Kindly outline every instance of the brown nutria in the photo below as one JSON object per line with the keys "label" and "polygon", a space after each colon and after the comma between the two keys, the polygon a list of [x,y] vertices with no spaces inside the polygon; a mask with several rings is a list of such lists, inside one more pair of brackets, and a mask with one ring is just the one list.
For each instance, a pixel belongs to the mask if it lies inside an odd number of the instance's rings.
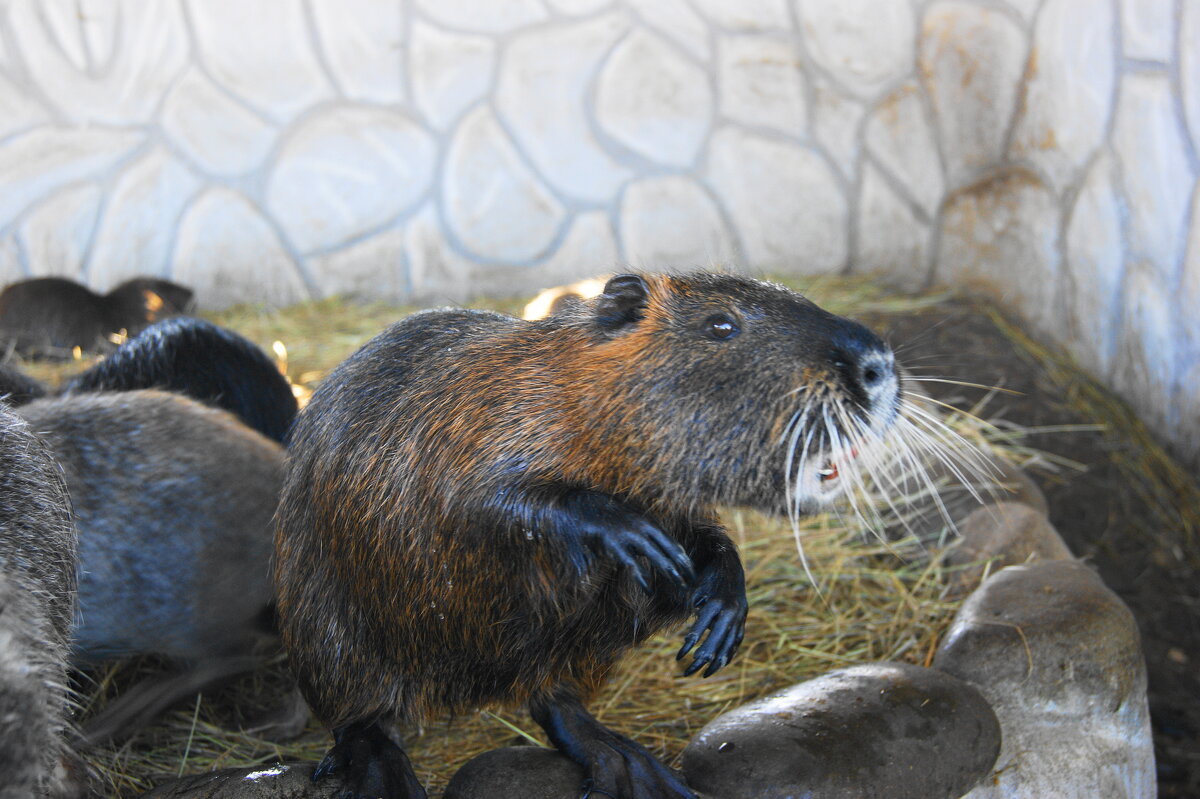
{"label": "brown nutria", "polygon": [[190,289],[166,280],[142,277],[126,281],[102,296],[74,281],[56,276],[21,281],[8,285],[0,294],[0,339],[5,346],[28,358],[69,359],[76,347],[86,352],[108,352],[115,346],[110,337],[122,331],[132,336],[157,320],[188,311],[192,305],[193,293]]}
{"label": "brown nutria", "polygon": [[27,424],[5,407],[0,407],[0,776],[0,797],[8,799],[75,795],[84,787],[73,780],[86,780],[84,773],[70,773],[77,761],[66,745],[70,700],[66,677],[68,636],[75,605],[76,570],[76,536],[63,477],[44,444],[31,433]]}
{"label": "brown nutria", "polygon": [[313,709],[333,730],[335,743],[314,774],[345,773],[349,797],[424,797],[404,752],[384,733],[384,726],[439,710],[524,701],[555,747],[582,766],[592,793],[620,799],[693,796],[682,781],[638,744],[603,727],[583,706],[623,652],[657,630],[696,614],[678,657],[697,647],[685,674],[724,667],[740,643],[747,608],[741,559],[714,512],[719,503],[780,512],[811,507],[836,493],[849,460],[880,437],[897,412],[898,386],[892,352],[865,327],[831,314],[784,287],[728,275],[615,276],[597,299],[535,323],[485,311],[445,310],[415,314],[377,336],[326,377],[293,429],[284,492],[277,517],[275,577],[281,630],[292,666]]}
{"label": "brown nutria", "polygon": [[272,548],[271,522],[283,480],[283,448],[240,423],[234,415],[177,395],[154,390],[75,395],[39,400],[18,409],[34,431],[40,434],[63,468],[79,535],[78,610],[72,632],[74,661],[84,665],[135,654],[161,654],[186,664],[185,673],[156,676],[113,701],[84,728],[90,743],[132,731],[170,703],[214,680],[252,668],[263,645],[275,641],[269,562]]}

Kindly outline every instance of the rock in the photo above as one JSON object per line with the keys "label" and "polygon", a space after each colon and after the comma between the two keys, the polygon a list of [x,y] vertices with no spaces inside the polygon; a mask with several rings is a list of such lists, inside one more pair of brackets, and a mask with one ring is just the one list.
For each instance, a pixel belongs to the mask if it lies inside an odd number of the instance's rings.
{"label": "rock", "polygon": [[830,165],[814,151],[726,126],[713,135],[707,160],[707,181],[724,203],[741,238],[749,268],[812,274],[835,271],[844,266],[847,253],[847,201]]}
{"label": "rock", "polygon": [[919,45],[919,69],[930,98],[939,131],[949,180],[952,186],[963,185],[997,163],[1002,155],[1005,135],[1014,112],[1027,46],[1022,30],[1005,14],[998,10],[961,2],[936,2],[926,8]]}
{"label": "rock", "polygon": [[312,0],[315,33],[320,39],[322,52],[338,87],[344,95],[356,101],[389,104],[402,102],[405,96],[403,85],[405,6],[374,0]]}
{"label": "rock", "polygon": [[293,260],[282,246],[275,231],[258,210],[242,195],[225,188],[212,188],[200,195],[188,210],[180,224],[174,252],[172,280],[195,287],[198,307],[216,309],[239,303],[256,302],[282,307],[310,298],[308,290]]}
{"label": "rock", "polygon": [[307,23],[303,0],[284,0],[269,4],[246,4],[238,0],[190,0],[188,11],[198,52],[197,57],[205,66],[209,75],[227,90],[242,98],[276,123],[286,123],[308,108],[332,95],[332,90],[319,64]]}
{"label": "rock", "polygon": [[469,113],[460,125],[448,150],[444,174],[443,198],[447,224],[468,250],[482,259],[515,262],[529,261],[546,255],[566,216],[564,208],[523,161],[488,107],[482,106]]}
{"label": "rock", "polygon": [[579,16],[595,13],[611,5],[614,0],[547,0],[551,8],[563,14]]}
{"label": "rock", "polygon": [[517,30],[544,21],[548,15],[543,5],[537,0],[489,0],[483,3],[476,0],[417,0],[416,6],[431,19],[453,29],[477,33],[497,34]]}
{"label": "rock", "polygon": [[394,227],[371,236],[345,248],[307,259],[316,282],[319,296],[343,295],[360,299],[400,303],[409,294],[403,262],[404,234],[402,228]]}
{"label": "rock", "polygon": [[615,12],[582,21],[541,27],[518,35],[507,45],[495,94],[496,108],[517,143],[549,183],[566,196],[586,202],[608,203],[631,173],[602,149],[593,137],[586,109],[586,98],[596,67],[602,62],[618,39],[630,28],[626,15]]}
{"label": "rock", "polygon": [[711,51],[708,28],[705,22],[691,7],[686,0],[626,0],[626,5],[637,13],[643,23],[675,41],[701,63],[707,63],[711,58]]}
{"label": "rock", "polygon": [[906,83],[881,102],[868,120],[865,135],[867,148],[880,164],[898,179],[899,184],[932,220],[942,200],[945,189],[940,158],[933,131],[926,117],[919,86],[913,83]]}
{"label": "rock", "polygon": [[1039,797],[1129,799],[1155,796],[1155,769],[1146,698],[1146,674],[1136,622],[1128,609],[1084,563],[1068,560],[1056,560],[1025,566],[1011,566],[990,577],[964,604],[936,654],[934,666],[976,686],[994,707],[1003,731],[1003,746],[990,781],[966,795],[972,799],[999,799],[1003,797]]}
{"label": "rock", "polygon": [[0,285],[5,285],[9,283],[24,279],[29,276],[22,265],[19,246],[14,233],[0,238]]}
{"label": "rock", "polygon": [[102,175],[129,155],[146,140],[142,132],[92,129],[48,128],[41,127],[0,144],[0,229],[7,227],[20,212],[56,190],[69,184]]}
{"label": "rock", "polygon": [[734,3],[727,0],[694,0],[694,6],[718,27],[731,32],[751,32],[771,30],[787,30],[791,28],[791,22],[785,0],[740,0]]}
{"label": "rock", "polygon": [[761,797],[809,796],[827,799],[862,799],[872,797],[927,799],[959,797],[991,772],[1000,744],[1000,729],[994,713],[975,688],[944,673],[908,664],[880,663],[835,671],[728,712],[706,725],[683,752],[683,768],[690,787],[722,799],[757,799]]}
{"label": "rock", "polygon": [[717,63],[721,116],[746,126],[768,128],[793,137],[804,135],[806,120],[805,76],[801,69],[800,55],[794,42],[771,36],[719,36]]}
{"label": "rock", "polygon": [[314,764],[276,764],[250,768],[234,768],[170,780],[141,795],[146,799],[334,799],[344,789],[341,781],[335,778],[327,778],[315,784],[311,780]]}
{"label": "rock", "polygon": [[27,214],[19,230],[19,236],[26,253],[33,276],[57,276],[80,279],[85,257],[90,247],[101,202],[101,190],[97,184],[89,183],[70,189],[65,189]]}
{"label": "rock", "polygon": [[0,73],[0,139],[4,139],[47,122],[49,118],[45,109],[7,77]]}
{"label": "rock", "polygon": [[310,118],[293,131],[280,152],[267,180],[266,205],[300,253],[336,247],[385,223],[417,205],[432,184],[437,148],[429,133],[407,116],[373,107],[350,106],[331,109]]}
{"label": "rock", "polygon": [[438,129],[445,129],[457,120],[465,110],[485,96],[491,85],[495,68],[496,44],[488,37],[450,33],[416,19],[412,24],[409,68],[416,105],[431,124]]}
{"label": "rock", "polygon": [[1122,235],[1123,211],[1115,165],[1111,156],[1103,155],[1093,163],[1071,210],[1066,235],[1066,271],[1073,285],[1069,300],[1070,335],[1074,343],[1072,350],[1081,363],[1099,377],[1109,376],[1116,347],[1118,331],[1112,321],[1120,317],[1120,295],[1124,273],[1124,243]]}
{"label": "rock", "polygon": [[192,68],[178,81],[166,98],[162,111],[162,126],[165,133],[180,150],[204,170],[220,176],[235,176],[255,170],[262,165],[276,140],[277,131],[225,94],[200,71]]}
{"label": "rock", "polygon": [[1104,139],[1110,114],[1116,75],[1113,31],[1114,19],[1112,6],[1092,0],[1050,0],[1038,15],[1025,93],[1020,109],[1011,152],[1015,157],[1027,159],[1047,175],[1052,186],[1060,192],[1073,183],[1079,170]]}
{"label": "rock", "polygon": [[[1170,0],[1128,0],[1121,3],[1123,55],[1127,58],[1164,62],[1169,62],[1172,55],[1172,41],[1175,3]],[[1195,39],[1189,40],[1194,45]]]}
{"label": "rock", "polygon": [[471,282],[473,271],[479,265],[455,250],[446,239],[445,228],[433,203],[428,201],[406,224],[404,230],[404,261],[406,268],[408,293],[405,302],[430,305],[462,303],[468,299],[467,292],[477,289]]}
{"label": "rock", "polygon": [[88,273],[89,284],[100,290],[112,288],[127,279],[144,274],[165,274],[169,266],[176,224],[186,206],[200,189],[201,180],[163,147],[157,145],[124,170],[110,190],[108,201],[103,210],[89,262]]}
{"label": "rock", "polygon": [[890,0],[841,0],[837,2],[822,0],[803,0],[797,3],[800,24],[810,53],[815,62],[830,73],[835,80],[863,99],[871,99],[883,88],[911,72],[914,58],[915,21],[912,6]]}
{"label": "rock", "polygon": [[952,567],[969,567],[955,573],[955,580],[961,585],[975,587],[985,573],[992,574],[1007,566],[1050,560],[1072,560],[1073,555],[1043,512],[1019,502],[1005,501],[976,508],[957,526],[959,537],[947,551],[945,562]]}
{"label": "rock", "polygon": [[1121,166],[1128,220],[1128,260],[1147,262],[1155,268],[1158,279],[1166,285],[1174,285],[1179,278],[1180,249],[1187,220],[1188,204],[1194,181],[1170,88],[1170,78],[1167,74],[1133,73],[1123,77],[1112,142]]}
{"label": "rock", "polygon": [[1172,429],[1177,420],[1167,418],[1167,402],[1177,378],[1177,352],[1182,343],[1174,331],[1174,291],[1162,282],[1153,266],[1144,262],[1129,265],[1124,288],[1124,306],[1119,327],[1120,331],[1111,379],[1114,388],[1139,406],[1141,415],[1152,428],[1160,430]]}
{"label": "rock", "polygon": [[578,799],[583,781],[583,769],[555,750],[532,746],[516,746],[486,752],[469,761],[452,778],[442,799],[499,799],[506,797],[525,799]]}
{"label": "rock", "polygon": [[862,155],[861,123],[868,110],[865,104],[844,94],[828,80],[818,75],[813,81],[813,135],[832,159],[847,181],[854,182]]}
{"label": "rock", "polygon": [[857,210],[860,218],[856,229],[858,240],[854,268],[856,272],[884,271],[894,280],[911,289],[921,288],[929,268],[929,254],[931,226],[918,217],[911,205],[899,196],[874,164],[868,162],[863,165],[863,177]]}
{"label": "rock", "polygon": [[[732,239],[712,198],[692,179],[680,176],[669,176],[634,182],[625,192],[620,209],[622,247],[625,260],[637,268],[652,269],[688,267],[711,267],[735,260]],[[592,267],[601,268],[611,265],[596,263]]]}
{"label": "rock", "polygon": [[598,78],[595,113],[601,129],[619,143],[647,159],[670,166],[687,167],[693,164],[709,131],[714,102],[708,78],[701,68],[656,34],[636,29],[615,48]]}
{"label": "rock", "polygon": [[[1179,90],[1192,140],[1194,151],[1200,151],[1200,47],[1190,46],[1180,48],[1179,62],[1180,80]],[[1188,3],[1183,6],[1179,35],[1181,42],[1200,42],[1200,4]]]}

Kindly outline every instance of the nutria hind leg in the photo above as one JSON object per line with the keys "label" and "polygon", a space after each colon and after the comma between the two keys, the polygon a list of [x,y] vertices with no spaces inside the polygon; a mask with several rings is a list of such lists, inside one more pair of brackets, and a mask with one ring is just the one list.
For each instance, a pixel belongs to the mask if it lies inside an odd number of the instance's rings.
{"label": "nutria hind leg", "polygon": [[313,773],[312,780],[316,782],[331,774],[341,774],[345,790],[339,795],[340,799],[426,799],[426,793],[417,778],[405,751],[390,739],[377,722],[356,722],[334,729],[335,743]]}
{"label": "nutria hind leg", "polygon": [[698,799],[678,776],[637,743],[606,728],[587,712],[573,693],[560,689],[552,695],[536,698],[530,701],[530,711],[533,718],[545,731],[556,748],[584,768],[585,775],[582,796],[588,799]]}

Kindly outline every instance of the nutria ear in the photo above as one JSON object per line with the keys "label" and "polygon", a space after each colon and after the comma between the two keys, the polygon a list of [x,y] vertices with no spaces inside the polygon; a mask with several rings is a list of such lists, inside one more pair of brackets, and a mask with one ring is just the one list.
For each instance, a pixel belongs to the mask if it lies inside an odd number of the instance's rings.
{"label": "nutria ear", "polygon": [[647,304],[649,289],[642,276],[631,274],[616,275],[608,280],[601,295],[597,298],[595,306],[596,319],[601,327],[611,330],[640,321]]}

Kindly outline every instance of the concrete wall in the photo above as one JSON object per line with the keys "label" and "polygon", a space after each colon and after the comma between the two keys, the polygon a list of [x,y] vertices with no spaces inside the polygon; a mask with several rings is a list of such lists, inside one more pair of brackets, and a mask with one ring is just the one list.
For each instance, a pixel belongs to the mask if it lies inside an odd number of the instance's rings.
{"label": "concrete wall", "polygon": [[43,273],[73,276],[103,290],[131,274],[156,273],[196,286],[207,307],[254,299],[277,304],[344,291],[395,300],[456,300],[481,291],[515,293],[625,265],[735,263],[746,269],[794,273],[881,271],[910,286],[964,282],[988,287],[1137,404],[1150,422],[1185,451],[1200,452],[1200,213],[1195,202],[1200,141],[1200,1],[1178,0],[156,0],[0,0],[0,282]]}

